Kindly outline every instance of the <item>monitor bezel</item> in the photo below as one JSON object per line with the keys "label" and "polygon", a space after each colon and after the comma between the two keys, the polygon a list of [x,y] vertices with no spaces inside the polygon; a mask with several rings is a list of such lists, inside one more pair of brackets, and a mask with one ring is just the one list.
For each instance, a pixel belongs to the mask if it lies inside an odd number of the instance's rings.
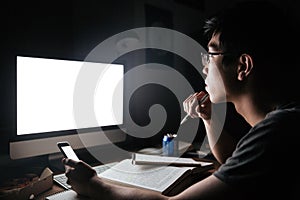
{"label": "monitor bezel", "polygon": [[[20,135],[17,134],[17,66],[17,56],[28,57],[41,58],[61,60],[78,61],[83,61],[83,60],[41,57],[36,56],[16,55],[15,66],[15,76],[14,81],[15,85],[14,98],[15,99],[14,104],[15,108],[13,112],[14,114],[13,121],[13,132],[10,136],[9,141],[9,152],[10,158],[14,160],[19,159],[45,155],[54,154],[60,152],[56,145],[57,142],[66,140],[69,141],[74,149],[82,149],[91,147],[95,147],[112,143],[117,143],[126,141],[126,132],[124,123],[125,121],[125,111],[124,113],[125,105],[125,81],[123,78],[123,122],[122,124],[103,126],[84,128],[76,129],[60,130],[48,132],[35,133]],[[101,61],[88,61],[97,63],[114,64],[123,65],[124,78],[126,71],[125,67],[126,67],[125,63],[119,61],[117,62],[109,63]],[[103,135],[100,137],[104,140],[92,142],[89,144],[83,143],[82,140],[87,141],[93,141],[94,136],[99,138],[99,133]],[[34,150],[30,150],[25,147],[36,145],[37,149],[44,148],[44,151],[40,152]]]}

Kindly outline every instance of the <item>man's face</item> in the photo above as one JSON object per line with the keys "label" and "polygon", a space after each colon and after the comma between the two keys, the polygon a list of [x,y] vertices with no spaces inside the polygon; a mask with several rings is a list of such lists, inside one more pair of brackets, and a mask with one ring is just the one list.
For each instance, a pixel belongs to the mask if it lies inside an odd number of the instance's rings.
{"label": "man's face", "polygon": [[[205,81],[206,86],[205,88],[207,92],[208,92],[210,96],[210,100],[214,103],[226,102],[226,94],[223,79],[225,77],[224,70],[222,66],[222,63],[223,55],[210,55],[208,64],[204,66],[203,71],[203,72],[206,76]],[[219,47],[219,34],[215,34],[211,39],[208,45],[208,53],[222,53],[222,52]]]}

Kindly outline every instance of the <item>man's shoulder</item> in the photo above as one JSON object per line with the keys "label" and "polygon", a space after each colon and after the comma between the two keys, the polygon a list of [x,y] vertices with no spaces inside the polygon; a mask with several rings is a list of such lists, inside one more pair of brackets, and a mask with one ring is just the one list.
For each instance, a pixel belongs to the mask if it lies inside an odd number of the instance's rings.
{"label": "man's shoulder", "polygon": [[300,117],[300,104],[296,103],[288,103],[290,104],[285,104],[278,107],[273,111],[269,113],[263,121],[258,124],[257,125],[254,129],[254,130],[259,129],[262,131],[263,129],[265,133],[283,132],[291,134],[296,131],[300,131],[299,121]]}
{"label": "man's shoulder", "polygon": [[288,103],[282,104],[278,106],[277,107],[274,111],[270,112],[267,116],[267,118],[271,118],[280,119],[280,118],[285,119],[286,117],[291,118],[289,117],[294,118],[299,117],[300,113],[300,103],[298,102],[290,102]]}

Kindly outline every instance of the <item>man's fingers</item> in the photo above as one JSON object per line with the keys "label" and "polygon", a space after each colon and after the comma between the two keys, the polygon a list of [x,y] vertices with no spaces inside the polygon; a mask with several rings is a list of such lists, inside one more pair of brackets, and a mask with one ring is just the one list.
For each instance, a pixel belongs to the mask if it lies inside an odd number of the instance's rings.
{"label": "man's fingers", "polygon": [[188,107],[189,109],[188,104],[189,100],[190,102],[190,97],[191,99],[193,95],[190,95],[187,99],[186,97],[186,101],[185,99],[183,103],[184,111],[188,113]]}
{"label": "man's fingers", "polygon": [[79,161],[72,160],[74,159],[63,158],[62,163],[63,161],[63,164],[74,168],[76,166],[78,162]]}
{"label": "man's fingers", "polygon": [[200,93],[195,93],[191,95],[183,102],[184,111],[192,117],[194,117],[193,115],[193,111],[196,100],[197,101],[199,94]]}
{"label": "man's fingers", "polygon": [[[205,107],[205,104],[208,100],[208,98],[204,98],[204,97],[206,94],[206,92],[202,91],[198,92],[197,92],[191,95],[183,102],[183,106],[184,110],[191,118],[195,118],[199,117],[199,106],[204,107]],[[201,105],[198,104],[200,103]]]}

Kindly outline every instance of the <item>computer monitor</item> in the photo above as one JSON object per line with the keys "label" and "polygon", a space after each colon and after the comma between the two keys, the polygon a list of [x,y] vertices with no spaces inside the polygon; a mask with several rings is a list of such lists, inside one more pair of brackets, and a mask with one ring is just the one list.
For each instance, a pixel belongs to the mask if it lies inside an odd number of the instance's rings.
{"label": "computer monitor", "polygon": [[[19,56],[16,56],[16,111],[15,132],[10,142],[10,158],[17,159],[52,154],[59,151],[55,143],[61,141],[69,141],[74,149],[90,147],[125,141],[126,136],[122,130],[124,118],[123,110],[124,94],[124,64],[116,63],[87,62],[83,61]],[[83,66],[86,67],[93,67],[104,70],[95,88],[94,95],[94,113],[96,117],[96,121],[90,121],[85,118],[84,122],[77,123],[74,117],[74,99],[79,96],[74,95],[75,86],[84,87],[84,85],[78,85],[78,76]],[[82,140],[86,141],[83,144]]]}

